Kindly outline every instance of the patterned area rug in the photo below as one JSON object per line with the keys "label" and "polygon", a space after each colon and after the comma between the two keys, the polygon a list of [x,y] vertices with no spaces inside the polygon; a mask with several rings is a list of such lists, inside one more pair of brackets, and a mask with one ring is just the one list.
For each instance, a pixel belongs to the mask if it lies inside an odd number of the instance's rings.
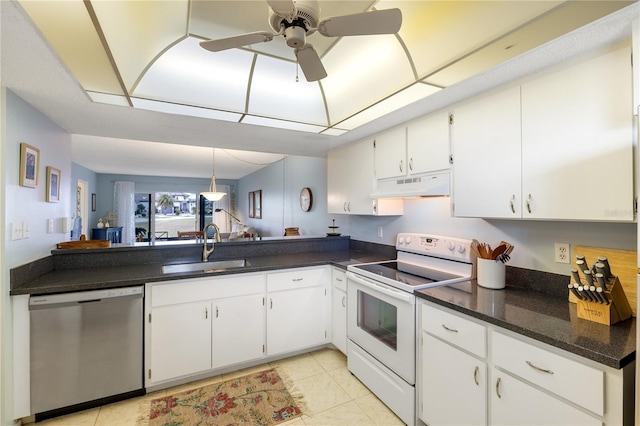
{"label": "patterned area rug", "polygon": [[270,369],[264,371],[180,393],[152,400],[145,417],[140,423],[150,426],[187,426],[252,425],[275,425],[302,415],[299,403],[290,393],[275,369]]}

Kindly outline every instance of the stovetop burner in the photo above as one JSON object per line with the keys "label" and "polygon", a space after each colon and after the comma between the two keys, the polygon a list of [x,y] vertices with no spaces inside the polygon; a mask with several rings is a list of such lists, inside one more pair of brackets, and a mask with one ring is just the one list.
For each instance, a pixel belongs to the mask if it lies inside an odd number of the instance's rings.
{"label": "stovetop burner", "polygon": [[412,287],[420,287],[430,284],[439,282],[466,278],[463,276],[453,274],[438,270],[395,261],[366,264],[357,265],[357,268],[385,278],[389,280],[397,281]]}

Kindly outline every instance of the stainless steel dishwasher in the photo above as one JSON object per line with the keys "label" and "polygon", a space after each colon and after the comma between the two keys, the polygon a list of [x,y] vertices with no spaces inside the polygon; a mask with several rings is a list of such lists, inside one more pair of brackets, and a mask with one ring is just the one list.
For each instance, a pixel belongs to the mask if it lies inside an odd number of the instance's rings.
{"label": "stainless steel dishwasher", "polygon": [[31,411],[39,420],[132,396],[144,394],[143,385],[143,286],[31,297],[29,302],[31,334],[30,338],[31,374]]}

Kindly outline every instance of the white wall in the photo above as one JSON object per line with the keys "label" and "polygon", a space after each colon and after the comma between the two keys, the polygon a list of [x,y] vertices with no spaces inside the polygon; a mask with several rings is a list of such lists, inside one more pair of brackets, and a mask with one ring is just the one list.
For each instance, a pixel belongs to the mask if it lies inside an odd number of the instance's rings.
{"label": "white wall", "polygon": [[[13,424],[13,394],[12,319],[9,276],[9,269],[47,256],[57,243],[69,239],[69,234],[61,232],[62,227],[61,218],[70,217],[71,175],[71,139],[68,133],[3,86],[2,90],[2,132],[1,137],[2,144],[0,173],[2,181],[2,213],[0,217],[3,233],[0,261],[2,272],[0,283],[1,335],[1,382],[0,421],[3,426]],[[19,186],[20,142],[26,142],[40,150],[39,178],[37,188],[30,188]],[[46,166],[52,166],[61,170],[60,203],[46,203]],[[11,241],[10,223],[25,221],[29,223],[30,238]],[[47,221],[50,218],[55,220],[54,233],[47,233]]]}

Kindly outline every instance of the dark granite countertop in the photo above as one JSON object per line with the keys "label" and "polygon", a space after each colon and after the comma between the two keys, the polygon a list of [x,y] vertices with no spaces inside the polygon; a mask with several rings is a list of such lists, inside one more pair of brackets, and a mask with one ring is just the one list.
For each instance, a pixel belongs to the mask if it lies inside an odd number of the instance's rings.
{"label": "dark granite countertop", "polygon": [[474,280],[451,287],[439,287],[421,290],[417,293],[418,297],[503,328],[619,370],[635,360],[636,340],[636,322],[634,318],[609,326],[578,318],[575,304],[568,302],[566,293],[561,295],[553,295],[530,289],[508,286],[502,290],[486,289],[477,285]]}

